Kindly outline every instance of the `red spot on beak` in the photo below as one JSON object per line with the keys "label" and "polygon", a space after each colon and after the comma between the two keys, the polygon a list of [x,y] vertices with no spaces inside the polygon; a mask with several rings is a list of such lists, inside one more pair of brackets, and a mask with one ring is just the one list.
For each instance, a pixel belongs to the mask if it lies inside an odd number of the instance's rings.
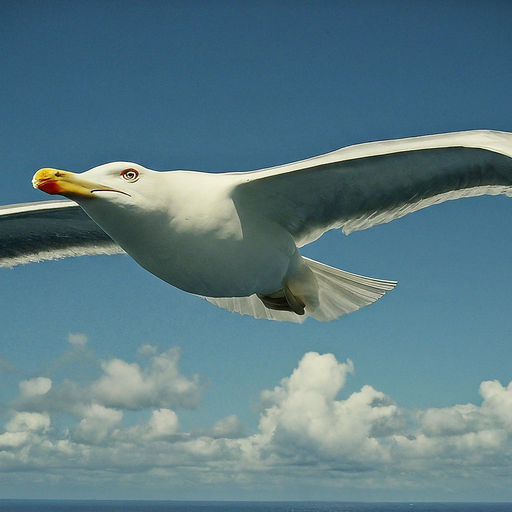
{"label": "red spot on beak", "polygon": [[59,184],[52,180],[46,180],[39,183],[38,182],[37,188],[51,195],[60,194],[62,190],[62,188]]}

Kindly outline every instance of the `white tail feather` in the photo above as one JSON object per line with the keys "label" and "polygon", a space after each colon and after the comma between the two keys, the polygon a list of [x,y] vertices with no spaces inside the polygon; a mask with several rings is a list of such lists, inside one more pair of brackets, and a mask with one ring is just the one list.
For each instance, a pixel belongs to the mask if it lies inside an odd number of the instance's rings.
{"label": "white tail feather", "polygon": [[305,263],[310,267],[318,281],[319,289],[319,307],[310,310],[306,307],[305,315],[300,316],[292,312],[286,311],[272,310],[265,307],[259,298],[255,294],[248,297],[218,298],[204,297],[211,303],[231,311],[257,318],[302,323],[308,316],[320,321],[328,321],[336,319],[343,315],[357,310],[374,302],[396,286],[396,282],[365,277],[334,268],[310,259],[304,258]]}

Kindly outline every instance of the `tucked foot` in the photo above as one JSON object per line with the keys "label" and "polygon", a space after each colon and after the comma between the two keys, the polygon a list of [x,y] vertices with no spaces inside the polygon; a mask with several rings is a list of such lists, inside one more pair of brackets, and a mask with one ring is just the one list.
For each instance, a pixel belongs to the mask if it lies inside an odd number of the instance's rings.
{"label": "tucked foot", "polygon": [[258,294],[258,297],[268,309],[287,311],[293,312],[299,315],[305,315],[305,305],[303,301],[292,293],[286,284],[283,289],[275,293],[267,295],[262,295]]}
{"label": "tucked foot", "polygon": [[301,315],[305,315],[305,304],[300,297],[295,296],[286,284],[284,287],[284,294],[287,301],[290,307],[296,314]]}

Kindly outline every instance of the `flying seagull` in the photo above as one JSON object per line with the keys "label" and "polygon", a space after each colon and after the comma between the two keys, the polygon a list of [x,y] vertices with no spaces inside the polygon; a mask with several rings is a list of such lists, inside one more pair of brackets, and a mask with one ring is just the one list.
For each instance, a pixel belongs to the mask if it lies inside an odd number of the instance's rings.
{"label": "flying seagull", "polygon": [[334,319],[372,303],[394,287],[396,282],[355,275],[303,257],[297,249],[317,239],[327,230],[341,227],[346,234],[391,221],[428,206],[457,198],[484,195],[512,194],[512,133],[492,131],[469,131],[353,145],[324,155],[285,165],[249,172],[211,173],[184,171],[157,172],[131,162],[107,163],[80,174],[48,168],[41,169],[34,175],[33,186],[47,193],[65,196],[68,200],[38,202],[0,207],[0,266],[13,266],[18,264],[77,255],[127,253],[144,268],[170,284],[229,310],[262,318],[300,322],[309,316],[322,321]]}

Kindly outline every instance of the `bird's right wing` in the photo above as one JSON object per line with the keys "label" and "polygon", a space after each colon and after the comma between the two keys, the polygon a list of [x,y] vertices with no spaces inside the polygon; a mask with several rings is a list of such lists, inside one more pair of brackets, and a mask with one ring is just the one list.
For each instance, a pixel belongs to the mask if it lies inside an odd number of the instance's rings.
{"label": "bird's right wing", "polygon": [[105,254],[116,254],[124,252],[97,224],[93,222],[77,204],[68,200],[53,200],[4,206],[0,206],[0,267],[12,267],[16,265],[45,260],[50,260],[74,256]]}

